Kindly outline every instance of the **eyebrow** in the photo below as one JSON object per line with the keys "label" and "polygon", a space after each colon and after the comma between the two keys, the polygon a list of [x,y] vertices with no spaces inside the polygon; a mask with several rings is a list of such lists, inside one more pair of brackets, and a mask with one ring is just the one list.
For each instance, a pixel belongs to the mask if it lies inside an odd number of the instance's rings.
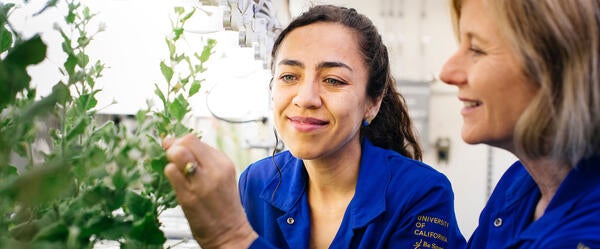
{"label": "eyebrow", "polygon": [[485,44],[488,43],[488,40],[487,40],[478,34],[474,32],[470,31],[466,33],[466,35],[467,39],[472,40],[474,39],[480,42]]}
{"label": "eyebrow", "polygon": [[[316,69],[331,68],[343,67],[351,71],[353,71],[351,67],[344,63],[335,61],[324,61],[326,62],[322,62],[317,65]],[[305,65],[301,62],[297,60],[287,59],[283,59],[277,64],[279,65],[296,66],[304,69]]]}

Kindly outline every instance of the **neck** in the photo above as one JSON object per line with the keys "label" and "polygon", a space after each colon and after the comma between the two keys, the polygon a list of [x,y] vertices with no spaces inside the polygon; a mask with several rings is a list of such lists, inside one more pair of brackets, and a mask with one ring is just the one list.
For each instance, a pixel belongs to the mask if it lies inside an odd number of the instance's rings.
{"label": "neck", "polygon": [[361,153],[360,143],[349,151],[346,151],[341,155],[336,156],[329,159],[309,160],[303,160],[309,177],[308,188],[309,197],[313,200],[318,200],[325,203],[329,201],[333,201],[338,198],[347,198],[348,195],[353,196],[358,176]]}
{"label": "neck", "polygon": [[560,185],[564,180],[572,168],[572,166],[549,159],[542,159],[530,160],[524,159],[526,160],[521,160],[526,169],[536,183],[541,193],[541,197],[537,204],[533,219],[535,220],[539,219],[544,214],[547,207],[554,196]]}

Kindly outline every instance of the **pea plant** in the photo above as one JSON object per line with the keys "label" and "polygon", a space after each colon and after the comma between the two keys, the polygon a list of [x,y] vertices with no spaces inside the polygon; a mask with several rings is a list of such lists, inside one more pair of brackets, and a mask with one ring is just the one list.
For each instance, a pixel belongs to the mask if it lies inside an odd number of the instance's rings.
{"label": "pea plant", "polygon": [[[207,40],[200,52],[190,55],[180,51],[178,45],[184,38],[184,24],[195,13],[176,6],[171,22],[171,33],[164,39],[170,55],[157,66],[164,77],[164,83],[155,83],[155,93],[162,105],[158,107],[150,105],[136,114],[136,125],[133,130],[112,121],[101,123],[95,118],[98,112],[96,95],[102,91],[95,85],[107,66],[99,60],[91,58],[86,51],[96,36],[105,31],[103,26],[89,33],[91,21],[97,16],[76,0],[65,0],[68,10],[64,17],[64,25],[54,25],[62,38],[61,48],[67,57],[59,69],[62,76],[47,96],[38,97],[27,68],[44,61],[48,45],[37,35],[25,39],[11,24],[8,17],[17,6],[0,2],[0,248],[92,248],[100,240],[118,241],[121,248],[163,248],[167,238],[162,230],[159,215],[165,210],[176,206],[175,196],[162,171],[167,163],[161,140],[166,136],[177,136],[194,131],[185,125],[191,114],[188,99],[198,93],[203,81],[201,74],[206,70],[205,63],[212,53],[216,41]],[[44,10],[57,4],[57,0],[51,0],[39,14]]]}

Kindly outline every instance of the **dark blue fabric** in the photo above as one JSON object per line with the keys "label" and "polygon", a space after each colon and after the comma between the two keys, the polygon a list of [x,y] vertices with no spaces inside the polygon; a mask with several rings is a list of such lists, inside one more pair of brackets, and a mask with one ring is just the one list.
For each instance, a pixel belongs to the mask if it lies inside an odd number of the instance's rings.
{"label": "dark blue fabric", "polygon": [[[362,146],[362,156],[355,194],[347,209],[342,222],[330,248],[363,248],[367,249],[384,248],[436,248],[464,248],[466,243],[458,228],[454,212],[454,198],[450,183],[446,177],[429,166],[417,161],[409,159],[395,152],[377,147],[365,140]],[[261,237],[253,243],[252,248],[308,248],[310,233],[310,213],[306,193],[308,176],[302,161],[293,157],[289,150],[251,164],[241,175],[239,184],[241,199],[251,225]],[[277,163],[281,171],[279,175],[273,161]]]}
{"label": "dark blue fabric", "polygon": [[[532,222],[535,208],[541,194],[539,189],[522,164],[518,161],[510,167],[500,180],[480,216],[479,225],[469,240],[468,248],[478,249],[483,248],[518,248],[522,249],[531,248],[581,248],[600,248],[600,157],[581,161],[567,176],[560,186],[547,208],[543,216],[536,221]],[[502,220],[501,225],[498,219]]]}

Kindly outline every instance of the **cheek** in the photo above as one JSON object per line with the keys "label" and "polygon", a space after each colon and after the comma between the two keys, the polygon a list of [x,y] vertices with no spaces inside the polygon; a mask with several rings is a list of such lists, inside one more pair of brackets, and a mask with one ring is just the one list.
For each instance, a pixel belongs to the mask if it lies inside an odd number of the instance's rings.
{"label": "cheek", "polygon": [[271,105],[275,114],[276,115],[281,112],[282,112],[284,108],[288,106],[291,101],[291,96],[284,91],[281,91],[281,89],[276,89],[274,88],[271,92]]}
{"label": "cheek", "polygon": [[366,103],[349,103],[346,101],[340,100],[335,102],[335,104],[329,105],[329,112],[334,113],[339,117],[337,118],[348,124],[351,123],[357,123],[362,124],[362,120],[366,117],[367,110]]}

